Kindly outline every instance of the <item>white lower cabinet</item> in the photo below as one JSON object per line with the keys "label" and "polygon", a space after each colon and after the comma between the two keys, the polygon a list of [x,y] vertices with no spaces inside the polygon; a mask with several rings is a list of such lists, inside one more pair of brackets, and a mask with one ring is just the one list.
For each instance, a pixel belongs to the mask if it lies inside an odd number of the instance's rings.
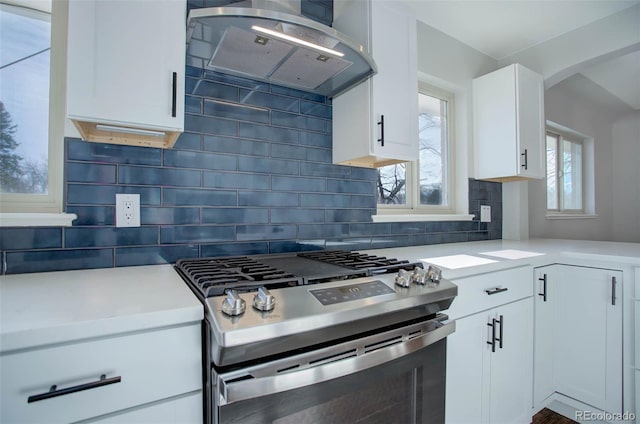
{"label": "white lower cabinet", "polygon": [[636,282],[635,293],[635,318],[634,322],[636,330],[636,345],[635,349],[636,353],[635,363],[636,367],[636,371],[635,375],[636,381],[636,396],[635,400],[636,404],[636,422],[640,424],[640,268],[636,268],[635,271]]}
{"label": "white lower cabinet", "polygon": [[535,298],[534,406],[540,405],[555,392],[605,412],[622,413],[622,378],[623,320],[622,271],[556,264],[535,269],[535,284],[537,292]]}
{"label": "white lower cabinet", "polygon": [[[463,303],[465,297],[480,293],[498,306],[492,305],[490,309],[477,311],[456,320],[456,331],[447,340],[446,424],[511,423],[530,423],[532,402],[533,302],[531,296],[531,285],[526,281],[532,270],[528,267],[518,269],[498,272],[454,281],[459,287]],[[513,294],[524,287],[519,300],[513,300]],[[501,295],[503,300],[506,304],[499,301]]]}
{"label": "white lower cabinet", "polygon": [[[0,391],[2,402],[0,423],[69,423],[107,415],[118,411],[131,410],[135,421],[119,419],[115,415],[104,422],[137,422],[202,423],[202,392],[201,327],[199,323],[187,325],[37,348],[21,351],[3,353],[0,357],[0,368],[2,375]],[[186,411],[184,401],[171,403],[186,395],[194,395],[190,403],[195,410]],[[158,421],[153,417],[164,416],[166,421]],[[184,416],[175,415],[180,411],[187,412]],[[134,410],[130,409],[144,405],[147,407]]]}
{"label": "white lower cabinet", "polygon": [[638,368],[635,373],[636,393],[635,402],[636,406],[636,410],[635,414],[637,422],[640,422],[640,368]]}

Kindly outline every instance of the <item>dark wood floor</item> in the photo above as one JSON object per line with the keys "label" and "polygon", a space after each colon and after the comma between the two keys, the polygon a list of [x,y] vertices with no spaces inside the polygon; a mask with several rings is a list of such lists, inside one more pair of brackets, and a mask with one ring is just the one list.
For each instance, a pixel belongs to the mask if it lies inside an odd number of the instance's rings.
{"label": "dark wood floor", "polygon": [[565,417],[550,410],[546,408],[534,415],[532,424],[577,424],[577,422]]}

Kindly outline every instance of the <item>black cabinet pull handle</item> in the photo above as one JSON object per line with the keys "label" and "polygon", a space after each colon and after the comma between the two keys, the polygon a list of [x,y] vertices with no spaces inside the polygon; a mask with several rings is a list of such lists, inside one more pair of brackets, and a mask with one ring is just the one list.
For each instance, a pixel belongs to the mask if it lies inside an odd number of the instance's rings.
{"label": "black cabinet pull handle", "polygon": [[487,323],[487,327],[488,326],[492,328],[492,332],[491,341],[487,341],[487,344],[491,345],[492,352],[495,352],[496,346],[496,319],[492,319],[492,323]]}
{"label": "black cabinet pull handle", "polygon": [[547,274],[545,273],[542,278],[538,278],[538,280],[543,282],[543,288],[542,293],[538,293],[538,295],[543,297],[543,302],[547,302]]}
{"label": "black cabinet pull handle", "polygon": [[498,341],[499,341],[499,346],[502,350],[503,346],[503,327],[504,319],[503,315],[500,315],[498,320],[496,322],[500,325],[499,332],[499,338],[495,339]]}
{"label": "black cabinet pull handle", "polygon": [[52,385],[49,392],[31,396],[28,397],[27,402],[30,403],[52,398],[69,394],[100,387],[121,382],[121,376],[106,378],[106,374],[102,374],[99,380],[97,381],[70,387],[63,389],[58,389],[56,385]]}
{"label": "black cabinet pull handle", "polygon": [[524,167],[525,170],[529,169],[528,168],[528,150],[526,149],[524,149],[524,153],[521,153],[521,156],[524,156],[524,163],[520,165],[522,166],[520,167]]}
{"label": "black cabinet pull handle", "polygon": [[380,117],[380,121],[376,124],[380,125],[380,132],[381,136],[377,141],[382,145],[380,146],[384,146],[384,115],[381,114]]}
{"label": "black cabinet pull handle", "polygon": [[172,77],[172,117],[176,117],[177,115],[177,72],[173,72]]}
{"label": "black cabinet pull handle", "polygon": [[496,287],[495,288],[487,289],[485,289],[486,294],[488,295],[492,295],[508,291],[508,288],[504,288]]}
{"label": "black cabinet pull handle", "polygon": [[616,304],[616,287],[617,281],[616,277],[612,277],[611,283],[612,289],[611,302],[612,306],[615,306]]}

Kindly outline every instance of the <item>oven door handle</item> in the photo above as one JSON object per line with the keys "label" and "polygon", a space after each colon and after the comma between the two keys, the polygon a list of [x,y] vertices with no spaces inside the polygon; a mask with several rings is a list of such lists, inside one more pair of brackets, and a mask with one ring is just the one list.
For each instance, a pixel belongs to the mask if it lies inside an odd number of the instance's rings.
{"label": "oven door handle", "polygon": [[221,406],[296,389],[342,377],[375,367],[408,355],[425,348],[445,338],[455,331],[455,321],[447,321],[441,326],[420,336],[375,350],[316,366],[264,377],[224,381],[224,377],[220,377],[218,406]]}

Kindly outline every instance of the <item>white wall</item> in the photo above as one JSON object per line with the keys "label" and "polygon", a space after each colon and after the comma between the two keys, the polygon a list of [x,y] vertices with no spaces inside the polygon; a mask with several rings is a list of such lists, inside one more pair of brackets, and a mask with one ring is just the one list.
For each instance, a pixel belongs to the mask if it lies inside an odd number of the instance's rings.
{"label": "white wall", "polygon": [[428,83],[454,93],[455,97],[454,124],[455,149],[454,154],[454,161],[456,165],[455,188],[455,204],[457,213],[468,213],[468,177],[474,175],[471,155],[473,151],[472,141],[473,129],[472,101],[471,97],[472,79],[497,69],[497,60],[487,56],[426,24],[418,21],[417,25],[418,49],[418,78]]}
{"label": "white wall", "polygon": [[520,63],[542,74],[545,80],[545,86],[548,88],[590,66],[625,54],[640,49],[640,31],[637,26],[640,21],[640,5],[636,5],[567,33],[500,60],[500,67],[513,63]]}
{"label": "white wall", "polygon": [[612,137],[613,181],[613,206],[612,225],[613,239],[617,241],[632,242],[640,242],[640,111],[635,111],[618,119],[613,125]]}
{"label": "white wall", "polygon": [[[573,76],[586,66],[639,48],[640,34],[636,24],[640,15],[639,5],[589,25],[575,33],[566,34],[499,61],[483,54],[418,20],[418,75],[425,81],[453,92],[456,97],[456,164],[466,172],[457,172],[456,191],[466,198],[468,191],[467,178],[474,175],[472,155],[473,150],[471,89],[472,79],[512,63],[518,62],[543,74],[548,89],[545,94],[545,114],[547,119],[594,138],[595,171],[595,212],[598,218],[577,220],[546,220],[546,187],[545,180],[515,183],[521,185],[512,194],[503,186],[503,202],[529,208],[529,237],[632,241],[640,241],[640,167],[635,163],[640,161],[640,118],[637,112],[619,120],[619,100],[581,75]],[[584,96],[583,89],[596,93],[602,102],[595,104]],[[637,190],[629,194],[627,188],[632,185]],[[456,202],[466,204],[467,200],[460,198]]]}
{"label": "white wall", "polygon": [[[546,180],[529,182],[530,236],[572,239],[616,240],[613,231],[614,209],[616,188],[620,190],[630,185],[629,175],[621,175],[614,179],[614,168],[634,171],[639,185],[637,166],[639,155],[637,138],[633,149],[630,144],[631,124],[624,121],[618,127],[618,134],[615,144],[619,146],[619,152],[614,159],[614,146],[613,128],[617,118],[606,105],[612,95],[580,75],[559,83],[545,92],[545,109],[546,119],[579,132],[594,139],[595,175],[595,208],[596,218],[586,219],[550,220],[546,218]],[[635,210],[636,222],[640,211],[640,206],[628,204],[624,209],[625,213]],[[603,102],[589,101],[585,94],[588,90]],[[616,170],[615,174],[622,174],[627,171]],[[630,155],[635,148],[636,156]]]}

